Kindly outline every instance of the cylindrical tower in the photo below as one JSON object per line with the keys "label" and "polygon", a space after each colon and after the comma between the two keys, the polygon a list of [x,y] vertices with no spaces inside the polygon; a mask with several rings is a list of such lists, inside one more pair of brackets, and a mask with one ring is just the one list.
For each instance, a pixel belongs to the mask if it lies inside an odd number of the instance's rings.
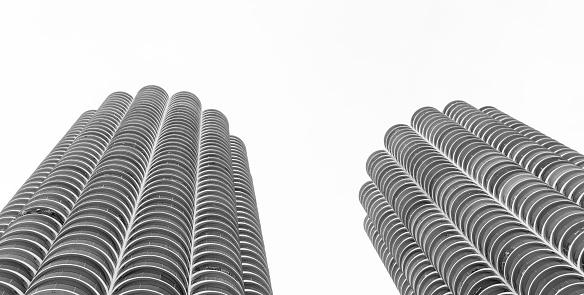
{"label": "cylindrical tower", "polygon": [[159,87],[147,86],[140,90],[91,177],[81,193],[78,201],[51,248],[33,281],[27,294],[51,294],[58,293],[89,294],[94,295],[107,294],[109,285],[119,269],[120,255],[128,241],[128,226],[132,224],[137,198],[143,185],[144,175],[150,162],[153,149],[165,109],[167,98],[166,92]]}
{"label": "cylindrical tower", "polygon": [[244,143],[236,137],[230,137],[227,119],[217,110],[208,110],[201,116],[201,104],[196,96],[187,92],[179,92],[169,99],[165,91],[157,86],[147,86],[140,90],[135,99],[124,93],[111,94],[95,114],[86,112],[30,178],[4,212],[7,221],[21,205],[19,216],[10,223],[0,241],[0,294],[21,295],[75,294],[84,295],[128,295],[132,294],[171,295],[255,295],[272,294],[270,279],[256,202]]}
{"label": "cylindrical tower", "polygon": [[236,199],[237,217],[238,222],[243,276],[245,291],[246,295],[253,295],[257,294],[266,295],[271,295],[272,292],[265,250],[254,189],[247,156],[245,145],[242,140],[234,136],[230,136],[235,198]]}
{"label": "cylindrical tower", "polygon": [[236,202],[233,181],[232,158],[231,153],[228,122],[226,118],[221,112],[214,110],[207,110],[203,112],[197,187],[195,226],[192,263],[193,271],[189,295],[218,294],[244,295]]}
{"label": "cylindrical tower", "polygon": [[38,189],[41,184],[46,178],[73,142],[85,127],[92,117],[95,115],[96,111],[91,110],[82,114],[65,135],[41,163],[33,173],[26,181],[0,213],[0,238],[8,225],[16,218],[23,208],[29,201],[31,197]]}
{"label": "cylindrical tower", "polygon": [[11,223],[0,240],[0,264],[4,266],[0,267],[0,282],[5,282],[4,286],[0,283],[0,290],[12,293],[24,292],[46,255],[50,247],[77,200],[80,192],[84,187],[95,167],[116,131],[132,100],[132,96],[117,91],[108,97],[52,170],[15,220]]}

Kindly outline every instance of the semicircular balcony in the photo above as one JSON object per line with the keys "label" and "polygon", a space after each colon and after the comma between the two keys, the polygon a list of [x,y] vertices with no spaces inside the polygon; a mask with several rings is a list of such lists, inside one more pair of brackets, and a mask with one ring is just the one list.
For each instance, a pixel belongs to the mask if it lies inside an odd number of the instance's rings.
{"label": "semicircular balcony", "polygon": [[87,269],[81,268],[74,265],[66,265],[58,269],[54,269],[36,277],[29,287],[27,294],[48,294],[40,291],[50,290],[54,293],[69,294],[73,294],[96,295],[105,294],[106,290],[102,289],[102,286],[96,281],[96,277]]}
{"label": "semicircular balcony", "polygon": [[156,187],[154,190],[159,191],[167,191],[172,193],[180,197],[184,200],[187,200],[189,196],[194,194],[184,181],[178,178],[173,175],[167,174],[168,175],[161,174],[156,175],[149,175],[147,180],[148,182],[146,186],[149,191]]}
{"label": "semicircular balcony", "polygon": [[100,210],[80,210],[75,212],[71,216],[66,225],[68,227],[75,227],[80,228],[84,226],[91,227],[102,227],[106,231],[112,235],[116,237],[116,240],[123,240],[124,233],[125,227],[122,220],[120,219],[119,215],[114,215],[113,212],[109,212]]}
{"label": "semicircular balcony", "polygon": [[81,244],[76,247],[71,247],[68,249],[61,249],[53,255],[48,256],[36,276],[41,277],[46,274],[66,269],[80,269],[84,271],[86,276],[90,278],[92,282],[94,282],[98,284],[100,290],[106,290],[107,287],[111,280],[111,275],[110,273],[104,264],[103,258],[91,251],[87,251]]}
{"label": "semicircular balcony", "polygon": [[[82,221],[67,224],[63,229],[61,236],[66,234],[71,236],[82,235],[91,235],[94,239],[98,239],[100,243],[111,245],[115,252],[119,251],[122,243],[122,239],[117,232],[104,227],[95,222],[89,222],[87,223],[81,220]],[[53,244],[56,245],[59,243],[59,239]]]}
{"label": "semicircular balcony", "polygon": [[180,207],[176,208],[155,203],[151,201],[147,203],[143,202],[142,201],[136,213],[136,217],[147,216],[160,216],[161,218],[173,220],[182,230],[186,232],[190,232],[192,227],[192,213],[187,212],[183,211]]}
{"label": "semicircular balcony", "polygon": [[205,274],[213,274],[220,281],[229,285],[234,288],[243,289],[243,281],[237,269],[237,265],[232,265],[230,261],[224,259],[219,256],[209,256],[207,257],[203,257],[193,260],[193,268],[194,272],[192,276],[193,289],[196,289],[198,279],[206,276],[209,281],[214,281],[210,278]]}
{"label": "semicircular balcony", "polygon": [[150,239],[136,239],[129,243],[128,252],[125,253],[124,260],[125,264],[130,258],[142,255],[159,255],[167,261],[170,261],[173,266],[177,268],[176,272],[181,276],[186,275],[189,267],[188,262],[190,258],[187,252],[173,244],[169,244],[163,237],[153,237]]}
{"label": "semicircular balcony", "polygon": [[67,236],[63,236],[56,241],[48,254],[44,262],[45,263],[54,257],[65,255],[69,249],[81,249],[90,253],[87,256],[100,266],[105,273],[109,274],[113,273],[115,265],[115,258],[117,254],[115,248],[104,240],[97,237],[91,233],[75,232]]}
{"label": "semicircular balcony", "polygon": [[195,232],[193,244],[194,245],[193,252],[196,252],[203,248],[210,246],[207,244],[217,244],[227,248],[230,252],[236,253],[239,246],[238,242],[233,236],[218,229],[212,228],[207,228]]}
{"label": "semicircular balcony", "polygon": [[122,279],[114,290],[113,294],[118,295],[185,295],[186,293],[179,291],[180,289],[176,288],[167,281],[173,281],[165,276],[147,273],[142,275],[138,273],[132,273]]}
{"label": "semicircular balcony", "polygon": [[180,219],[183,224],[187,225],[188,228],[192,227],[192,218],[193,212],[191,207],[187,207],[183,202],[182,198],[173,196],[168,193],[165,193],[166,196],[161,196],[157,194],[160,192],[153,190],[149,195],[143,196],[136,214],[144,214],[145,212],[158,211],[163,211],[173,215]]}
{"label": "semicircular balcony", "polygon": [[8,258],[6,254],[0,254],[0,262],[3,268],[0,271],[0,289],[8,294],[24,294],[32,278],[31,273],[27,268],[23,266],[22,262],[19,263],[15,261],[20,257],[17,255],[13,255],[12,260]]}
{"label": "semicircular balcony", "polygon": [[180,290],[179,294],[184,293],[183,289],[187,281],[186,273],[183,273],[181,269],[176,266],[173,261],[167,259],[161,256],[156,256],[156,252],[148,251],[150,252],[140,252],[126,258],[120,270],[119,276],[120,278],[116,285],[121,285],[126,280],[134,275],[141,276],[147,276],[153,279],[153,282],[164,283],[176,290]]}
{"label": "semicircular balcony", "polygon": [[181,253],[188,253],[190,248],[190,244],[187,244],[186,241],[182,240],[181,237],[174,232],[162,227],[143,227],[133,231],[130,237],[128,244],[135,244],[150,240],[154,241],[158,241],[164,244],[168,247],[172,247]]}
{"label": "semicircular balcony", "polygon": [[133,230],[152,229],[159,229],[171,232],[178,239],[184,244],[188,244],[190,237],[189,231],[188,231],[182,226],[178,223],[178,219],[174,218],[169,215],[165,214],[154,214],[157,212],[153,212],[153,213],[142,215],[138,217],[135,221],[134,225]]}
{"label": "semicircular balcony", "polygon": [[163,155],[158,158],[163,158],[157,163],[153,162],[150,174],[153,175],[172,175],[182,180],[189,188],[189,190],[192,190],[194,179],[193,174],[188,171],[187,167],[184,167],[181,162],[187,160],[195,160],[192,158],[184,158],[179,155],[169,151],[164,155]]}
{"label": "semicircular balcony", "polygon": [[243,274],[243,278],[244,282],[252,281],[258,284],[263,286],[267,291],[272,288],[270,286],[269,275],[266,270],[268,268],[264,265],[255,262],[251,264],[249,260],[244,260],[246,261],[242,261]]}

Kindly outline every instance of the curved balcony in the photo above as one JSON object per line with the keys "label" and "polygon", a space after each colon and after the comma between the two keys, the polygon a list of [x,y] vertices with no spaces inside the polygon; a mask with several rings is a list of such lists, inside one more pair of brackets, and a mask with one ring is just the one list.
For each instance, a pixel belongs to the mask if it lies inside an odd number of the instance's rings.
{"label": "curved balcony", "polygon": [[186,229],[179,224],[178,220],[168,215],[154,214],[145,214],[138,217],[135,221],[134,225],[133,230],[139,230],[158,229],[167,231],[173,235],[175,239],[179,240],[186,245],[189,244],[190,234],[190,230]]}
{"label": "curved balcony", "polygon": [[190,246],[187,241],[176,232],[171,227],[153,224],[149,226],[145,226],[133,229],[129,241],[144,239],[152,236],[165,239],[166,242],[181,250],[181,252],[187,253]]}
{"label": "curved balcony", "polygon": [[162,206],[149,202],[150,206],[144,207],[141,201],[141,208],[137,211],[136,218],[137,222],[139,219],[148,218],[146,219],[157,218],[166,220],[175,224],[179,230],[183,233],[185,237],[190,237],[190,233],[192,228],[191,220],[186,219],[186,216],[184,212],[174,208],[167,206]]}
{"label": "curved balcony", "polygon": [[124,278],[134,273],[147,273],[160,275],[160,280],[164,281],[175,289],[183,289],[187,281],[187,275],[184,269],[175,264],[175,260],[170,258],[167,253],[149,250],[150,251],[140,251],[124,257],[124,262],[121,266],[119,277],[117,285],[123,284]]}
{"label": "curved balcony", "polygon": [[83,273],[90,281],[95,283],[100,292],[104,292],[112,277],[99,257],[92,252],[74,248],[82,248],[78,245],[67,250],[61,249],[58,254],[53,256],[46,260],[43,264],[42,270],[37,273],[37,277],[42,277],[48,274],[58,272],[67,269],[73,272]]}
{"label": "curved balcony", "polygon": [[113,294],[120,295],[142,294],[153,295],[185,295],[184,290],[181,293],[180,286],[175,286],[171,284],[172,280],[163,274],[157,273],[132,273],[127,276],[122,278],[120,285],[114,290]]}
{"label": "curved balcony", "polygon": [[171,214],[180,219],[183,224],[188,228],[192,227],[192,220],[193,208],[191,207],[186,207],[181,198],[174,198],[169,196],[163,197],[156,195],[157,191],[154,190],[152,194],[143,197],[136,214],[145,214],[146,212],[159,211],[166,212],[167,214]]}
{"label": "curved balcony", "polygon": [[253,227],[259,236],[262,236],[261,232],[261,228],[259,218],[259,214],[254,209],[249,207],[249,204],[243,205],[240,201],[236,208],[238,213],[238,222]]}
{"label": "curved balcony", "polygon": [[255,274],[255,272],[250,272],[244,271],[244,287],[246,291],[246,293],[250,291],[247,290],[252,290],[257,292],[257,294],[271,294],[271,287],[269,282],[263,277],[261,277]]}
{"label": "curved balcony", "polygon": [[187,250],[190,249],[185,249],[183,245],[176,243],[176,241],[172,239],[172,236],[161,234],[160,232],[150,231],[145,231],[137,235],[133,235],[131,240],[128,243],[129,254],[138,251],[147,251],[150,249],[157,249],[157,251],[172,251],[170,256],[179,258],[174,259],[178,265],[183,265],[184,268],[188,264],[189,258]]}
{"label": "curved balcony", "polygon": [[135,202],[136,192],[134,186],[129,179],[122,176],[118,176],[115,174],[106,174],[93,178],[91,183],[86,188],[80,197],[80,203],[87,201],[86,199],[95,195],[99,195],[104,201],[109,199],[114,203],[119,203],[123,208],[126,213],[134,206]]}
{"label": "curved balcony", "polygon": [[[114,267],[115,249],[104,241],[90,234],[77,233],[73,235],[64,236],[58,240],[51,249],[43,263],[47,264],[54,260],[63,258],[67,259],[68,253],[75,253],[72,255],[82,255],[87,259],[91,260],[100,267],[102,272],[108,274],[108,279],[103,279],[109,282],[111,278],[109,278],[110,275],[113,271]],[[81,254],[74,254],[76,253],[83,253]]]}
{"label": "curved balcony", "polygon": [[240,258],[240,253],[238,249],[234,249],[233,244],[229,239],[223,237],[215,236],[205,236],[205,237],[195,240],[194,247],[192,252],[192,256],[197,255],[200,253],[220,253],[226,255],[236,263]]}
{"label": "curved balcony", "polygon": [[215,294],[219,293],[220,294],[239,295],[243,295],[244,291],[242,286],[230,276],[218,270],[212,269],[206,269],[195,272],[192,278],[192,295]]}
{"label": "curved balcony", "polygon": [[[113,215],[125,226],[129,223],[129,219],[131,215],[131,208],[127,201],[122,198],[123,194],[112,187],[99,186],[91,186],[93,187],[88,187],[80,197],[76,207],[80,207],[79,211],[84,211],[84,208],[95,206],[105,206],[109,208],[117,208],[110,210],[108,208],[107,212]],[[77,214],[74,210],[71,215]]]}
{"label": "curved balcony", "polygon": [[192,263],[193,263],[192,267],[195,272],[206,270],[216,270],[221,272],[227,275],[238,283],[238,285],[243,285],[243,278],[242,274],[239,269],[240,265],[236,264],[236,261],[234,260],[228,255],[222,251],[216,249],[218,248],[208,248],[204,251],[198,252],[193,258]]}
{"label": "curved balcony", "polygon": [[122,142],[115,145],[110,145],[107,154],[105,154],[101,161],[109,160],[107,165],[102,165],[96,168],[94,174],[99,172],[101,170],[108,170],[114,168],[119,169],[131,177],[137,180],[140,177],[145,174],[146,164],[144,161],[142,151],[138,150],[134,145],[124,142]]}
{"label": "curved balcony", "polygon": [[[222,225],[215,222],[206,222],[206,224],[199,225],[199,227],[195,229],[195,238],[208,235],[215,236],[223,237],[229,240],[232,246],[232,250],[238,252],[239,246],[239,241],[237,237],[237,233],[230,229]],[[194,252],[199,246],[195,240],[194,247]]]}
{"label": "curved balcony", "polygon": [[82,268],[71,266],[63,266],[62,268],[53,270],[36,277],[35,280],[31,284],[27,294],[48,294],[40,291],[50,290],[54,293],[76,294],[91,295],[98,295],[106,293],[105,292],[97,281],[96,283],[94,276],[87,270]]}
{"label": "curved balcony", "polygon": [[181,199],[187,201],[189,206],[191,206],[190,201],[188,196],[192,196],[195,191],[190,189],[187,184],[187,179],[180,177],[180,175],[176,175],[164,174],[160,173],[156,175],[149,175],[148,180],[148,185],[146,193],[150,194],[150,190],[155,187],[155,191],[161,191],[170,192],[174,195],[180,196]]}
{"label": "curved balcony", "polygon": [[266,282],[266,286],[270,286],[269,273],[267,269],[268,266],[266,260],[257,252],[250,251],[246,249],[245,251],[241,250],[242,263],[244,270],[243,272],[244,276],[248,274],[260,277]]}
{"label": "curved balcony", "polygon": [[207,206],[201,206],[197,213],[198,213],[194,221],[197,226],[201,223],[207,221],[215,221],[219,223],[223,227],[229,230],[237,231],[238,228],[235,222],[229,216],[225,216],[226,211],[225,211],[223,206],[213,206],[215,207]]}
{"label": "curved balcony", "polygon": [[232,221],[231,223],[234,224],[237,222],[237,218],[235,214],[236,210],[234,205],[229,194],[225,193],[225,191],[221,191],[213,189],[199,189],[198,194],[196,207],[197,209],[212,208],[215,212]]}
{"label": "curved balcony", "polygon": [[[194,185],[195,179],[194,171],[188,171],[193,168],[184,165],[189,163],[192,159],[196,159],[196,156],[187,156],[186,154],[182,154],[175,151],[167,151],[166,154],[168,155],[172,155],[172,158],[168,159],[161,159],[151,165],[151,173],[153,177],[155,176],[160,178],[169,177],[179,178],[184,186],[185,186],[187,191],[193,194],[195,187]],[[158,158],[163,158],[161,157],[155,157]],[[163,162],[161,161],[166,160]]]}
{"label": "curved balcony", "polygon": [[[186,168],[184,168],[179,164],[169,164],[167,160],[166,162],[161,162],[151,165],[151,170],[150,175],[151,177],[175,179],[181,187],[181,188],[190,193],[194,193],[194,180],[188,172]],[[180,154],[177,152],[166,151],[166,154],[160,154],[160,158],[165,155],[173,160],[178,162],[186,160],[194,159],[194,157],[187,157],[189,158],[180,157]]]}

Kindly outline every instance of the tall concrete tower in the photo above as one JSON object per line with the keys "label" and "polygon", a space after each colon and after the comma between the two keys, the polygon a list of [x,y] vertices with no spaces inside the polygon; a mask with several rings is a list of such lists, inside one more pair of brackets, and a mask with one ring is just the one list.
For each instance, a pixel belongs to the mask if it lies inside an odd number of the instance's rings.
{"label": "tall concrete tower", "polygon": [[169,98],[164,90],[156,86],[148,86],[141,89],[135,97],[119,92],[111,94],[97,111],[88,111],[82,115],[21,188],[0,214],[0,294],[77,294],[90,295],[113,294],[150,294],[183,295],[203,294],[264,295],[272,294],[269,274],[257,207],[245,147],[240,139],[230,135],[227,118],[217,110],[202,111],[199,99],[191,93],[180,92]]}
{"label": "tall concrete tower", "polygon": [[547,294],[584,295],[584,156],[502,112],[492,107],[477,109],[463,101],[454,101],[446,106],[444,112],[428,107],[418,110],[412,117],[411,126],[397,125],[390,128],[385,135],[385,150],[376,151],[367,159],[366,168],[371,180],[360,189],[359,198],[366,212],[365,229],[401,294],[519,294],[524,295]]}

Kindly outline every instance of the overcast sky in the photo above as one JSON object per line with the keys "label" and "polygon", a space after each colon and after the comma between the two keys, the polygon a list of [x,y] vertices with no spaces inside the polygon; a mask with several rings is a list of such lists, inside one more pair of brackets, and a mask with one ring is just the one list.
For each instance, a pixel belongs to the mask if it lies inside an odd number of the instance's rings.
{"label": "overcast sky", "polygon": [[383,133],[394,124],[407,123],[416,109],[429,105],[441,110],[450,101],[461,98],[477,107],[492,105],[577,150],[584,151],[582,134],[584,105],[584,2],[536,1],[191,1],[192,4],[170,1],[100,1],[98,5],[84,5],[77,1],[4,1],[0,3],[0,74],[2,143],[0,153],[0,206],[7,202],[83,111],[97,108],[110,92],[124,91],[134,95],[143,86],[156,83],[171,95],[184,89],[198,95],[205,109],[218,108],[229,118],[231,132],[246,142],[257,196],[274,293],[280,295],[305,294],[398,294],[362,227],[365,213],[358,201],[358,189],[367,179],[364,162],[373,151],[383,148]]}

